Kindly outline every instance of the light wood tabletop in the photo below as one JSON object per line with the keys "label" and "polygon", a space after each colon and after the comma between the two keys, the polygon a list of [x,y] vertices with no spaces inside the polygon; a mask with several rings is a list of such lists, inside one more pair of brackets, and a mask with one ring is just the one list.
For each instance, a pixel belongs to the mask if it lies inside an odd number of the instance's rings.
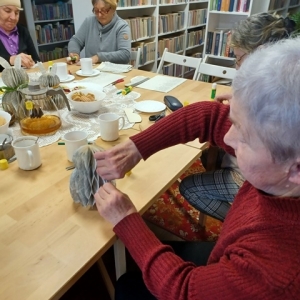
{"label": "light wood tabletop", "polygon": [[[18,168],[17,160],[10,164],[8,169],[0,172],[0,299],[57,299],[61,296],[113,245],[117,238],[112,230],[112,226],[101,217],[95,209],[88,209],[73,203],[69,190],[69,183],[71,172],[64,169],[71,164],[67,160],[65,147],[56,143],[40,148],[42,161],[42,167],[32,171],[24,171]],[[129,195],[141,215],[201,154],[200,148],[183,145],[177,145],[155,154],[146,161],[140,162],[132,171],[131,175],[116,181],[117,187]],[[189,80],[168,94],[176,96],[181,100],[192,102],[209,98],[211,85]],[[96,140],[96,144],[106,149],[127,139],[137,133],[138,127],[121,131],[119,140],[112,142],[105,142],[100,139]],[[162,101],[164,93],[135,88],[143,95],[139,100],[150,99]],[[137,75],[156,76],[154,74],[138,70],[134,70],[126,75],[125,82],[132,77]],[[146,113],[141,124],[144,128],[151,126]],[[70,66],[72,72],[80,67]],[[123,88],[124,83],[120,83],[117,88]]]}

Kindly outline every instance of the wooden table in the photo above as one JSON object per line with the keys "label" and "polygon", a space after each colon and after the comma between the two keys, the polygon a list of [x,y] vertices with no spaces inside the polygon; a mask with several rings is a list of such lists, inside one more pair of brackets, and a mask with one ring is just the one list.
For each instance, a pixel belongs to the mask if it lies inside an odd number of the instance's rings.
{"label": "wooden table", "polygon": [[[69,182],[71,171],[65,171],[68,164],[65,147],[55,143],[41,148],[42,165],[39,169],[32,171],[23,171],[18,168],[17,162],[12,162],[7,170],[1,171],[0,184],[0,299],[58,299],[118,240],[112,230],[112,226],[101,217],[96,210],[83,208],[79,204],[74,204],[69,192]],[[200,148],[183,145],[177,145],[154,155],[146,161],[140,162],[132,171],[131,175],[116,181],[117,187],[129,195],[141,214],[198,158],[201,152]],[[205,95],[207,99],[210,94],[210,86],[199,82],[188,81],[170,93],[191,102],[196,95]],[[108,148],[127,139],[132,135],[137,133],[138,128],[121,131],[121,136],[118,141],[109,143],[98,139],[95,143],[104,148]],[[142,99],[153,99],[162,100],[164,94],[140,89],[135,89],[143,94]],[[128,74],[125,81],[133,76],[144,74],[143,71],[134,70]],[[149,124],[148,116],[144,116],[142,126],[146,128]],[[147,76],[156,75],[146,72]],[[79,67],[72,66],[72,70]],[[120,83],[118,87],[124,87]]]}

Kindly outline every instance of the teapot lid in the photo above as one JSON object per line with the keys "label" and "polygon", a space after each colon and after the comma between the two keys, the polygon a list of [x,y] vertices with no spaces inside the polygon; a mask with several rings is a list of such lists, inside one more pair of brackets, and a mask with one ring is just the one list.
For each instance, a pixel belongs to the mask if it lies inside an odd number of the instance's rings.
{"label": "teapot lid", "polygon": [[33,95],[38,95],[47,93],[48,88],[42,88],[39,81],[29,81],[28,86],[25,88],[20,89],[20,92],[24,93],[22,94]]}

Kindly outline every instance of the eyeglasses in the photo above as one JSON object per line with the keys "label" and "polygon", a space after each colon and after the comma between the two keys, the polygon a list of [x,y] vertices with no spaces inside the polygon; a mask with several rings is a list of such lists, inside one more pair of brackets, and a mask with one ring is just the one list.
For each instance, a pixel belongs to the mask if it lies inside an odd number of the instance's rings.
{"label": "eyeglasses", "polygon": [[92,12],[96,15],[98,15],[100,13],[104,15],[108,14],[111,9],[111,7],[107,8],[109,9],[104,8],[100,9],[101,10],[93,8]]}
{"label": "eyeglasses", "polygon": [[244,53],[243,55],[238,58],[235,58],[235,65],[240,66],[241,64],[242,59],[247,55],[248,55],[248,53]]}

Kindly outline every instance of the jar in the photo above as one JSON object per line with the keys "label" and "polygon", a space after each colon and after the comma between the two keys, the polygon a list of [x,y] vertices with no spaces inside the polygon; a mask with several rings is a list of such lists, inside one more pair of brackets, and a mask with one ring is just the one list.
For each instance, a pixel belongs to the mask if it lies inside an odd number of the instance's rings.
{"label": "jar", "polygon": [[15,154],[14,150],[11,144],[13,139],[11,135],[5,134],[0,134],[0,159],[4,159],[8,160],[14,156]]}

